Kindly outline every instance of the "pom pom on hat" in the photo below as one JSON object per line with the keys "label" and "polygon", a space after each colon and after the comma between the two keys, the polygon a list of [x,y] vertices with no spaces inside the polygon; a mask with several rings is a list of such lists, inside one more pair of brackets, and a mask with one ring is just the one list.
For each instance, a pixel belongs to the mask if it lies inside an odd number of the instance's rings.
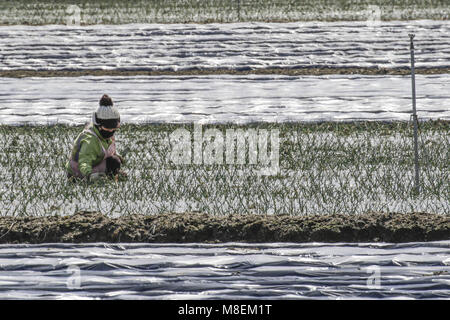
{"label": "pom pom on hat", "polygon": [[111,98],[106,94],[104,94],[101,98],[99,102],[99,105],[102,106],[113,106],[113,102]]}

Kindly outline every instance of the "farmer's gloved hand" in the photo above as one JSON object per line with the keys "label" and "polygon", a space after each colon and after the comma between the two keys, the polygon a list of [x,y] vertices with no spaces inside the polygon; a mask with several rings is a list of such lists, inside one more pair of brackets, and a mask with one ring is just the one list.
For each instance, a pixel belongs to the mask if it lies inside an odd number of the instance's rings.
{"label": "farmer's gloved hand", "polygon": [[121,162],[119,157],[115,155],[112,156],[107,158],[106,159],[106,174],[112,176],[116,175],[120,169],[121,167]]}
{"label": "farmer's gloved hand", "polygon": [[88,181],[93,182],[91,181],[96,181],[104,177],[106,177],[106,174],[102,172],[94,172],[96,173],[91,173],[88,177]]}

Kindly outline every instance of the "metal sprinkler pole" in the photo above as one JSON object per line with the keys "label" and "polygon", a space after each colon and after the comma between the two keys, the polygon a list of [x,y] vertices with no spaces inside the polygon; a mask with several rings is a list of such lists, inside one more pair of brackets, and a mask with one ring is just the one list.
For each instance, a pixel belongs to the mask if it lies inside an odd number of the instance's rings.
{"label": "metal sprinkler pole", "polygon": [[241,18],[240,13],[241,11],[240,0],[237,0],[237,6],[238,10],[237,8],[238,14],[238,22],[240,22]]}
{"label": "metal sprinkler pole", "polygon": [[418,142],[418,120],[416,110],[416,101],[415,78],[415,66],[414,49],[414,45],[413,41],[415,34],[409,34],[410,40],[411,64],[411,68],[412,90],[412,99],[413,111],[412,118],[413,116],[414,134],[414,147],[415,179],[415,191],[418,196],[420,189],[419,166]]}

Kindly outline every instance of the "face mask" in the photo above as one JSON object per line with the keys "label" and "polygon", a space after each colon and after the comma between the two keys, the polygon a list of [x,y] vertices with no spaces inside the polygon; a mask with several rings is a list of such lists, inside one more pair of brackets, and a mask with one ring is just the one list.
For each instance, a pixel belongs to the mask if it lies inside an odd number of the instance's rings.
{"label": "face mask", "polygon": [[100,128],[99,132],[103,138],[107,139],[112,137],[114,135],[114,131],[108,131],[101,129]]}

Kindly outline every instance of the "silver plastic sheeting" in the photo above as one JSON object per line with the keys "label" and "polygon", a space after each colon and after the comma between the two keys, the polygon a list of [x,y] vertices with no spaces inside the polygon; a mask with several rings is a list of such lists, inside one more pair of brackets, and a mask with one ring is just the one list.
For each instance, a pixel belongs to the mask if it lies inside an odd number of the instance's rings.
{"label": "silver plastic sheeting", "polygon": [[418,20],[408,21],[313,22],[267,23],[262,22],[219,24],[142,24],[75,26],[54,25],[36,26],[3,26],[0,30],[0,70],[90,70],[95,69],[112,70],[168,70],[211,69],[223,68],[237,70],[246,70],[256,68],[286,68],[323,66],[336,67],[409,67],[409,42],[408,33],[416,33],[416,49],[417,67],[450,67],[450,21]]}
{"label": "silver plastic sheeting", "polygon": [[[9,78],[0,78],[0,87],[5,91],[0,97],[0,124],[51,124],[55,123],[74,124],[82,124],[90,120],[91,114],[96,108],[101,94],[108,93],[114,100],[120,111],[122,121],[130,123],[165,122],[196,122],[211,123],[224,122],[243,123],[265,121],[274,122],[297,121],[351,121],[356,120],[409,121],[411,113],[411,81],[409,76],[371,76],[353,75],[305,76],[255,75],[249,76],[212,75],[210,76],[193,76],[117,77],[40,78],[15,79]],[[448,106],[450,102],[449,75],[417,75],[418,90],[417,97],[419,119],[450,119],[450,110]]]}
{"label": "silver plastic sheeting", "polygon": [[321,243],[307,243],[303,244],[285,243],[252,244],[242,243],[208,244],[70,244],[16,245],[0,245],[0,299],[231,299],[450,299],[450,241],[439,242],[394,244],[386,243],[335,244]]}

